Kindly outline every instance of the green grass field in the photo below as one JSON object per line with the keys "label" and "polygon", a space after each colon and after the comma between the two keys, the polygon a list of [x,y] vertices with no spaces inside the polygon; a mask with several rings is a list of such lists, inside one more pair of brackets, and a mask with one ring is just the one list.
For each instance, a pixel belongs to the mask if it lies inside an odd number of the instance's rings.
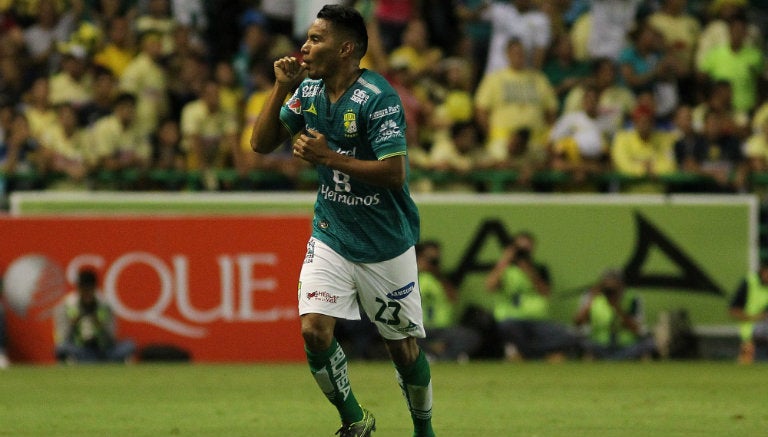
{"label": "green grass field", "polygon": [[[764,436],[768,427],[768,368],[763,365],[744,367],[729,362],[579,363],[526,363],[478,362],[465,365],[435,364],[432,370],[435,394],[434,421],[439,437],[497,436],[597,436],[601,437],[672,436]],[[17,366],[0,373],[0,436],[24,437],[93,436],[105,437],[182,436],[238,437],[331,436],[339,425],[334,411],[314,384],[305,364],[263,365],[159,365],[141,364],[127,367],[116,366],[46,367]],[[375,437],[407,437],[411,435],[409,419],[390,363],[352,363],[350,373],[357,398],[376,415],[378,427]]]}

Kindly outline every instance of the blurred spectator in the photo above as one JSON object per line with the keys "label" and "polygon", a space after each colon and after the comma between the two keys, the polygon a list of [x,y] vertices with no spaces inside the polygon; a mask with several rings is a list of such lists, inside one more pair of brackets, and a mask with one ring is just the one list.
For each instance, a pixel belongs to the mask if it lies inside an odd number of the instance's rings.
{"label": "blurred spectator", "polygon": [[79,271],[77,283],[77,290],[66,295],[56,312],[55,341],[55,355],[58,361],[67,363],[130,362],[135,351],[135,344],[129,340],[117,340],[116,335],[116,322],[109,304],[99,295],[96,271],[87,269]]}
{"label": "blurred spectator", "polygon": [[92,20],[98,24],[100,28],[106,29],[109,23],[114,19],[118,17],[126,17],[131,23],[136,18],[138,11],[136,5],[136,0],[85,0],[88,9],[91,15]]}
{"label": "blurred spectator", "polygon": [[111,114],[117,94],[117,81],[113,73],[108,69],[101,67],[94,68],[93,97],[91,101],[78,109],[79,124],[84,127],[92,126],[96,121],[103,117]]}
{"label": "blurred spectator", "polygon": [[698,19],[686,11],[686,0],[663,0],[661,8],[648,18],[648,23],[661,34],[664,40],[665,52],[672,56],[678,69],[678,87],[682,101],[688,104],[693,104],[697,97],[695,92],[694,57],[696,47],[701,31],[701,25]]}
{"label": "blurred spectator", "polygon": [[582,98],[583,107],[581,111],[568,112],[558,118],[549,134],[549,146],[552,152],[552,161],[551,165],[554,170],[569,172],[576,186],[582,186],[590,176],[601,174],[608,169],[608,151],[606,139],[601,129],[598,118],[598,109],[599,91],[593,87],[587,87]]}
{"label": "blurred spectator", "polygon": [[49,185],[48,189],[88,189],[87,180],[88,171],[86,155],[87,151],[87,141],[85,131],[79,127],[76,108],[71,103],[63,103],[57,106],[57,123],[48,127],[40,139],[41,153],[45,159],[47,170],[64,175],[63,180],[58,180]]}
{"label": "blurred spectator", "polygon": [[132,94],[122,93],[116,99],[113,114],[99,119],[90,130],[87,155],[91,160],[91,165],[97,169],[107,170],[112,172],[133,169],[148,169],[151,151],[145,131],[139,127],[137,117],[137,99]]}
{"label": "blurred spectator", "polygon": [[130,93],[136,96],[137,101],[136,110],[136,124],[139,131],[145,136],[149,135],[156,129],[158,120],[168,114],[167,73],[160,63],[162,55],[162,44],[159,33],[149,32],[141,36],[141,49],[139,54],[127,65],[120,78],[119,87],[121,91]]}
{"label": "blurred spectator", "polygon": [[742,13],[731,16],[728,24],[729,34],[729,42],[711,48],[704,53],[699,66],[702,81],[711,80],[725,80],[731,83],[733,94],[733,108],[739,111],[750,112],[757,106],[758,91],[758,80],[764,73],[764,56],[760,48],[748,42],[748,22],[746,16]]}
{"label": "blurred spectator", "polygon": [[108,69],[113,73],[115,77],[120,78],[136,54],[135,41],[129,21],[124,17],[115,17],[109,24],[107,31],[107,38],[106,42],[100,50],[95,53],[93,60],[94,64]]}
{"label": "blurred spectator", "polygon": [[28,86],[28,71],[27,58],[23,52],[23,48],[13,41],[13,37],[9,34],[0,35],[0,98],[8,101],[15,102],[21,101],[26,87]]}
{"label": "blurred spectator", "polygon": [[[652,178],[673,173],[676,169],[674,157],[674,134],[656,129],[654,125],[653,108],[640,103],[633,112],[632,117],[634,126],[615,135],[611,149],[611,157],[615,170],[624,176]],[[659,189],[657,185],[651,184],[643,187],[655,191]]]}
{"label": "blurred spectator", "polygon": [[219,84],[220,90],[220,103],[223,110],[239,117],[244,96],[242,88],[238,85],[235,73],[231,64],[227,61],[219,61],[214,64],[213,79]]}
{"label": "blurred spectator", "polygon": [[431,126],[430,122],[434,108],[432,103],[417,82],[419,78],[410,70],[410,64],[404,59],[396,58],[391,60],[388,78],[391,84],[400,97],[402,104],[405,118],[408,128],[405,133],[408,147],[409,161],[412,166],[419,168],[428,166],[428,149],[424,146],[429,146],[432,140],[431,135]]}
{"label": "blurred spectator", "polygon": [[215,80],[209,79],[205,83],[198,99],[184,106],[181,118],[182,147],[187,156],[187,168],[191,170],[202,170],[205,188],[211,190],[218,190],[218,181],[214,172],[227,166],[231,167],[236,152],[238,127],[236,116],[226,111],[221,107],[220,86]]}
{"label": "blurred spectator", "polygon": [[731,83],[724,80],[709,82],[704,89],[706,95],[706,99],[696,106],[693,111],[693,128],[698,132],[703,132],[706,116],[710,113],[715,113],[720,117],[721,127],[724,132],[737,138],[744,139],[749,133],[750,128],[749,123],[749,115],[747,112],[738,110],[733,107],[733,96]]}
{"label": "blurred spectator", "polygon": [[419,15],[426,24],[427,32],[429,39],[429,45],[439,48],[444,53],[448,55],[455,55],[457,44],[460,42],[461,28],[459,19],[456,10],[459,0],[419,0],[418,4],[420,9]]}
{"label": "blurred spectator", "polygon": [[520,13],[514,5],[512,0],[503,0],[490,2],[473,2],[478,4],[473,8],[464,8],[464,19],[471,22],[480,20],[489,23],[490,31],[487,47],[484,52],[486,60],[483,73],[478,77],[484,77],[497,70],[504,69],[509,63],[506,52],[507,42],[513,38],[520,39]]}
{"label": "blurred spectator", "polygon": [[51,0],[40,0],[36,13],[36,19],[33,24],[24,30],[24,42],[26,50],[31,60],[31,66],[34,76],[48,75],[54,69],[57,58],[53,56],[56,52],[58,43],[62,43],[68,40],[70,30],[66,23],[61,22],[55,3]]}
{"label": "blurred spectator", "polygon": [[255,64],[271,62],[280,57],[285,56],[295,51],[295,47],[291,40],[284,35],[271,33],[267,26],[267,17],[252,9],[245,12],[241,19],[242,35],[238,49],[232,61],[240,86],[248,93],[253,92],[254,86],[251,80],[250,69]]}
{"label": "blurred spectator", "polygon": [[177,23],[172,14],[170,0],[148,0],[145,13],[140,13],[136,19],[134,25],[135,32],[141,36],[149,32],[157,33],[161,41],[162,52],[164,56],[170,55],[175,50],[174,31]]}
{"label": "blurred spectator", "polygon": [[268,32],[275,34],[279,34],[289,38],[294,38],[293,27],[293,17],[295,6],[295,0],[261,0],[259,9],[267,19]]}
{"label": "blurred spectator", "polygon": [[566,97],[571,90],[583,82],[590,73],[590,67],[589,63],[575,59],[572,43],[570,37],[566,34],[561,34],[555,40],[550,49],[542,70],[554,88],[561,106],[562,107]]}
{"label": "blurred spectator", "polygon": [[572,89],[566,98],[564,106],[564,112],[578,111],[583,108],[583,97],[588,86],[593,86],[599,91],[598,114],[598,122],[602,131],[607,135],[607,139],[611,140],[615,133],[624,128],[625,120],[636,104],[636,99],[633,93],[626,87],[617,82],[616,66],[612,60],[605,58],[593,61],[592,73],[584,85],[580,85]]}
{"label": "blurred spectator", "polygon": [[729,314],[740,323],[739,329],[741,341],[741,346],[738,361],[743,364],[749,364],[758,359],[768,359],[768,263],[763,260],[760,264],[758,271],[748,274],[742,281],[731,299],[729,307]]}
{"label": "blurred spectator", "polygon": [[151,150],[149,176],[146,180],[146,188],[153,190],[161,190],[178,191],[190,187],[186,172],[186,156],[181,146],[181,136],[179,124],[175,119],[167,118],[160,121],[157,131],[151,136],[150,141]]}
{"label": "blurred spectator", "polygon": [[465,362],[477,351],[481,343],[480,335],[475,331],[458,324],[454,312],[458,301],[457,290],[445,279],[441,270],[441,245],[435,241],[424,241],[416,245],[417,266],[419,273],[418,278],[424,316],[424,324],[427,335],[425,339],[420,339],[419,343],[429,357],[438,360],[445,360]]}
{"label": "blurred spectator", "polygon": [[90,73],[88,55],[84,47],[70,44],[63,47],[61,66],[61,71],[53,75],[50,79],[49,99],[52,105],[56,105],[64,103],[69,103],[73,105],[78,109],[87,104],[92,100],[92,83],[93,79]]}
{"label": "blurred spectator", "polygon": [[727,122],[722,115],[715,112],[711,112],[706,115],[703,135],[707,144],[707,153],[700,163],[700,169],[703,174],[712,178],[716,182],[718,189],[729,192],[737,192],[744,188],[745,178],[741,149],[741,142],[739,138],[724,128]]}
{"label": "blurred spectator", "polygon": [[768,172],[768,119],[764,119],[762,127],[747,139],[743,147],[743,153],[746,160],[748,171],[752,173]]}
{"label": "blurred spectator", "polygon": [[407,24],[402,34],[402,43],[392,51],[390,55],[390,65],[406,65],[409,71],[415,78],[419,78],[436,73],[439,66],[439,62],[443,57],[442,51],[438,48],[430,45],[429,35],[424,21],[420,19],[412,19]]}
{"label": "blurred spectator", "polygon": [[655,115],[660,118],[666,118],[670,116],[679,102],[679,94],[677,88],[678,79],[681,69],[676,58],[665,53],[663,45],[663,38],[658,31],[646,22],[642,22],[631,34],[631,43],[620,52],[619,61],[623,81],[636,95],[645,92],[652,92],[656,100]]}
{"label": "blurred spectator", "polygon": [[[205,6],[204,0],[172,0],[171,10],[173,14],[173,20],[180,25],[187,27],[191,30],[194,38],[202,38],[208,26],[208,15]],[[264,0],[262,3],[266,3]]]}
{"label": "blurred spectator", "polygon": [[270,183],[260,186],[275,189],[296,188],[298,173],[307,166],[303,160],[294,159],[291,148],[291,142],[287,141],[273,153],[264,155],[253,152],[250,143],[254,124],[271,92],[274,81],[273,62],[264,62],[253,64],[251,71],[251,80],[255,87],[254,91],[247,100],[243,120],[243,126],[238,153],[235,154],[235,166],[242,175],[254,171],[275,172],[283,176],[286,180],[280,182],[276,185]]}
{"label": "blurred spectator", "polygon": [[551,43],[552,35],[549,17],[537,8],[532,0],[509,0],[487,3],[479,10],[481,18],[491,23],[492,32],[484,75],[488,75],[496,71],[504,69],[510,65],[508,54],[508,41],[514,38],[521,42],[524,52],[523,62],[526,66],[533,69],[540,70],[543,66],[547,50]]}
{"label": "blurred spectator", "polygon": [[56,119],[56,114],[49,100],[49,81],[47,77],[39,77],[34,81],[24,97],[24,102],[21,107],[21,111],[28,122],[29,128],[29,135],[37,140],[47,127],[55,123]]}
{"label": "blurred spectator", "polygon": [[629,32],[635,25],[636,13],[642,0],[592,0],[589,14],[584,15],[583,19],[588,19],[587,46],[587,51],[589,58],[607,58],[617,60],[621,51],[626,45],[626,38]]}
{"label": "blurred spectator", "polygon": [[608,270],[601,276],[600,280],[587,291],[582,298],[574,319],[575,325],[588,327],[588,334],[583,346],[585,357],[589,359],[610,360],[627,360],[650,359],[655,351],[654,340],[645,331],[642,303],[638,295],[626,289],[622,273],[617,270]]}
{"label": "blurred spectator", "polygon": [[708,151],[708,146],[707,141],[704,135],[694,129],[693,114],[692,107],[685,105],[681,105],[676,111],[674,119],[675,132],[677,136],[674,146],[676,166],[679,170],[690,173],[699,173],[701,169],[701,164],[706,158]]}
{"label": "blurred spectator", "polygon": [[[746,12],[746,0],[715,0],[710,3],[708,13],[709,16],[697,42],[695,61],[696,68],[700,69],[706,53],[715,48],[721,46],[728,46],[731,41],[731,32],[729,29],[732,18],[736,16],[745,16]],[[760,48],[763,46],[763,37],[758,26],[751,24],[747,24],[746,35],[744,38],[744,45]]]}
{"label": "blurred spectator", "polygon": [[506,68],[484,76],[479,85],[475,97],[476,118],[487,139],[486,148],[489,158],[493,161],[505,161],[509,155],[508,145],[513,133],[521,129],[529,129],[534,144],[545,135],[557,112],[558,104],[555,92],[544,74],[537,70],[530,69],[525,66],[525,55],[521,40],[511,39],[507,45],[507,50],[510,66]]}
{"label": "blurred spectator", "polygon": [[[439,186],[442,191],[471,191],[475,190],[474,184],[465,178],[474,170],[481,168],[483,149],[479,137],[479,130],[473,121],[452,123],[448,128],[438,130],[435,134],[435,140],[428,157],[428,168],[435,171],[446,172],[452,176],[444,183]],[[431,190],[433,186],[425,185],[424,181],[419,181],[420,188],[424,190]]]}
{"label": "blurred spectator", "polygon": [[525,49],[527,65],[532,69],[541,70],[544,64],[547,52],[552,43],[553,38],[552,26],[548,15],[541,10],[538,6],[539,2],[535,0],[516,0],[515,4],[520,14],[520,24],[522,28],[516,33],[523,43]]}
{"label": "blurred spectator", "polygon": [[0,147],[0,170],[4,175],[6,186],[6,192],[17,190],[41,188],[36,186],[34,180],[26,178],[17,178],[17,176],[32,172],[40,172],[45,170],[37,141],[32,137],[27,119],[24,114],[14,111],[8,107],[2,107],[2,118],[4,137]]}
{"label": "blurred spectator", "polygon": [[419,17],[418,0],[379,0],[375,2],[374,16],[379,30],[380,39],[385,52],[390,53],[402,42],[402,35],[408,23],[411,19]]}
{"label": "blurred spectator", "polygon": [[486,288],[499,294],[493,309],[500,340],[504,343],[505,357],[509,360],[545,358],[556,360],[563,358],[566,353],[573,352],[579,340],[563,326],[552,321],[549,314],[549,300],[552,293],[548,268],[535,260],[535,237],[527,232],[521,232],[516,235],[511,243],[506,246],[502,255],[486,279]]}
{"label": "blurred spectator", "polygon": [[517,173],[515,181],[515,189],[522,190],[528,190],[535,188],[532,182],[536,173],[546,169],[548,157],[546,145],[535,141],[532,135],[532,131],[527,128],[521,128],[511,133],[505,145],[506,149],[506,158],[501,161],[490,159],[486,152],[481,157],[478,164],[482,168],[490,168],[511,170]]}

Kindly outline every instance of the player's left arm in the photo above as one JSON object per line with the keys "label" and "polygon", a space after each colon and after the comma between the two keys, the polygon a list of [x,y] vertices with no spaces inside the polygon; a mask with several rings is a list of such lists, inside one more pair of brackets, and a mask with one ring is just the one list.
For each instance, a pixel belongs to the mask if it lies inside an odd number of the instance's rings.
{"label": "player's left arm", "polygon": [[406,167],[405,153],[392,155],[378,160],[362,160],[338,153],[329,148],[325,136],[320,132],[313,130],[309,130],[298,137],[294,143],[293,148],[294,155],[310,163],[322,165],[344,173],[353,178],[369,184],[391,189],[399,189],[404,185],[406,178]]}

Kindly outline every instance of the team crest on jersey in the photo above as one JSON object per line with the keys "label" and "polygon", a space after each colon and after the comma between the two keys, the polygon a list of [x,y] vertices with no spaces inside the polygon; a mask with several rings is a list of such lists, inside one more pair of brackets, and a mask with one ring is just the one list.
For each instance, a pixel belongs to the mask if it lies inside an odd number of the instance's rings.
{"label": "team crest on jersey", "polygon": [[287,102],[287,107],[293,112],[298,115],[300,115],[302,110],[301,103],[301,101],[296,94]]}
{"label": "team crest on jersey", "polygon": [[351,111],[345,112],[343,118],[344,132],[346,137],[353,137],[357,135],[358,131],[356,116],[355,112]]}

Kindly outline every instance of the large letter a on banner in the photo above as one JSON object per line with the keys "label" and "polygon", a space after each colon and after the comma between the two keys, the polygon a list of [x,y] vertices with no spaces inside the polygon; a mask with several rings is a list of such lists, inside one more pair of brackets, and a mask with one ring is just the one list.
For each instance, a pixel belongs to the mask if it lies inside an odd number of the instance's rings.
{"label": "large letter a on banner", "polygon": [[[649,221],[637,212],[635,218],[637,230],[637,241],[632,258],[624,268],[625,279],[628,286],[659,288],[670,288],[685,289],[685,291],[719,295],[725,295],[724,291],[719,287],[675,244]],[[646,261],[650,250],[654,245],[665,254],[671,262],[679,268],[681,274],[677,275],[642,273],[642,266]]]}

